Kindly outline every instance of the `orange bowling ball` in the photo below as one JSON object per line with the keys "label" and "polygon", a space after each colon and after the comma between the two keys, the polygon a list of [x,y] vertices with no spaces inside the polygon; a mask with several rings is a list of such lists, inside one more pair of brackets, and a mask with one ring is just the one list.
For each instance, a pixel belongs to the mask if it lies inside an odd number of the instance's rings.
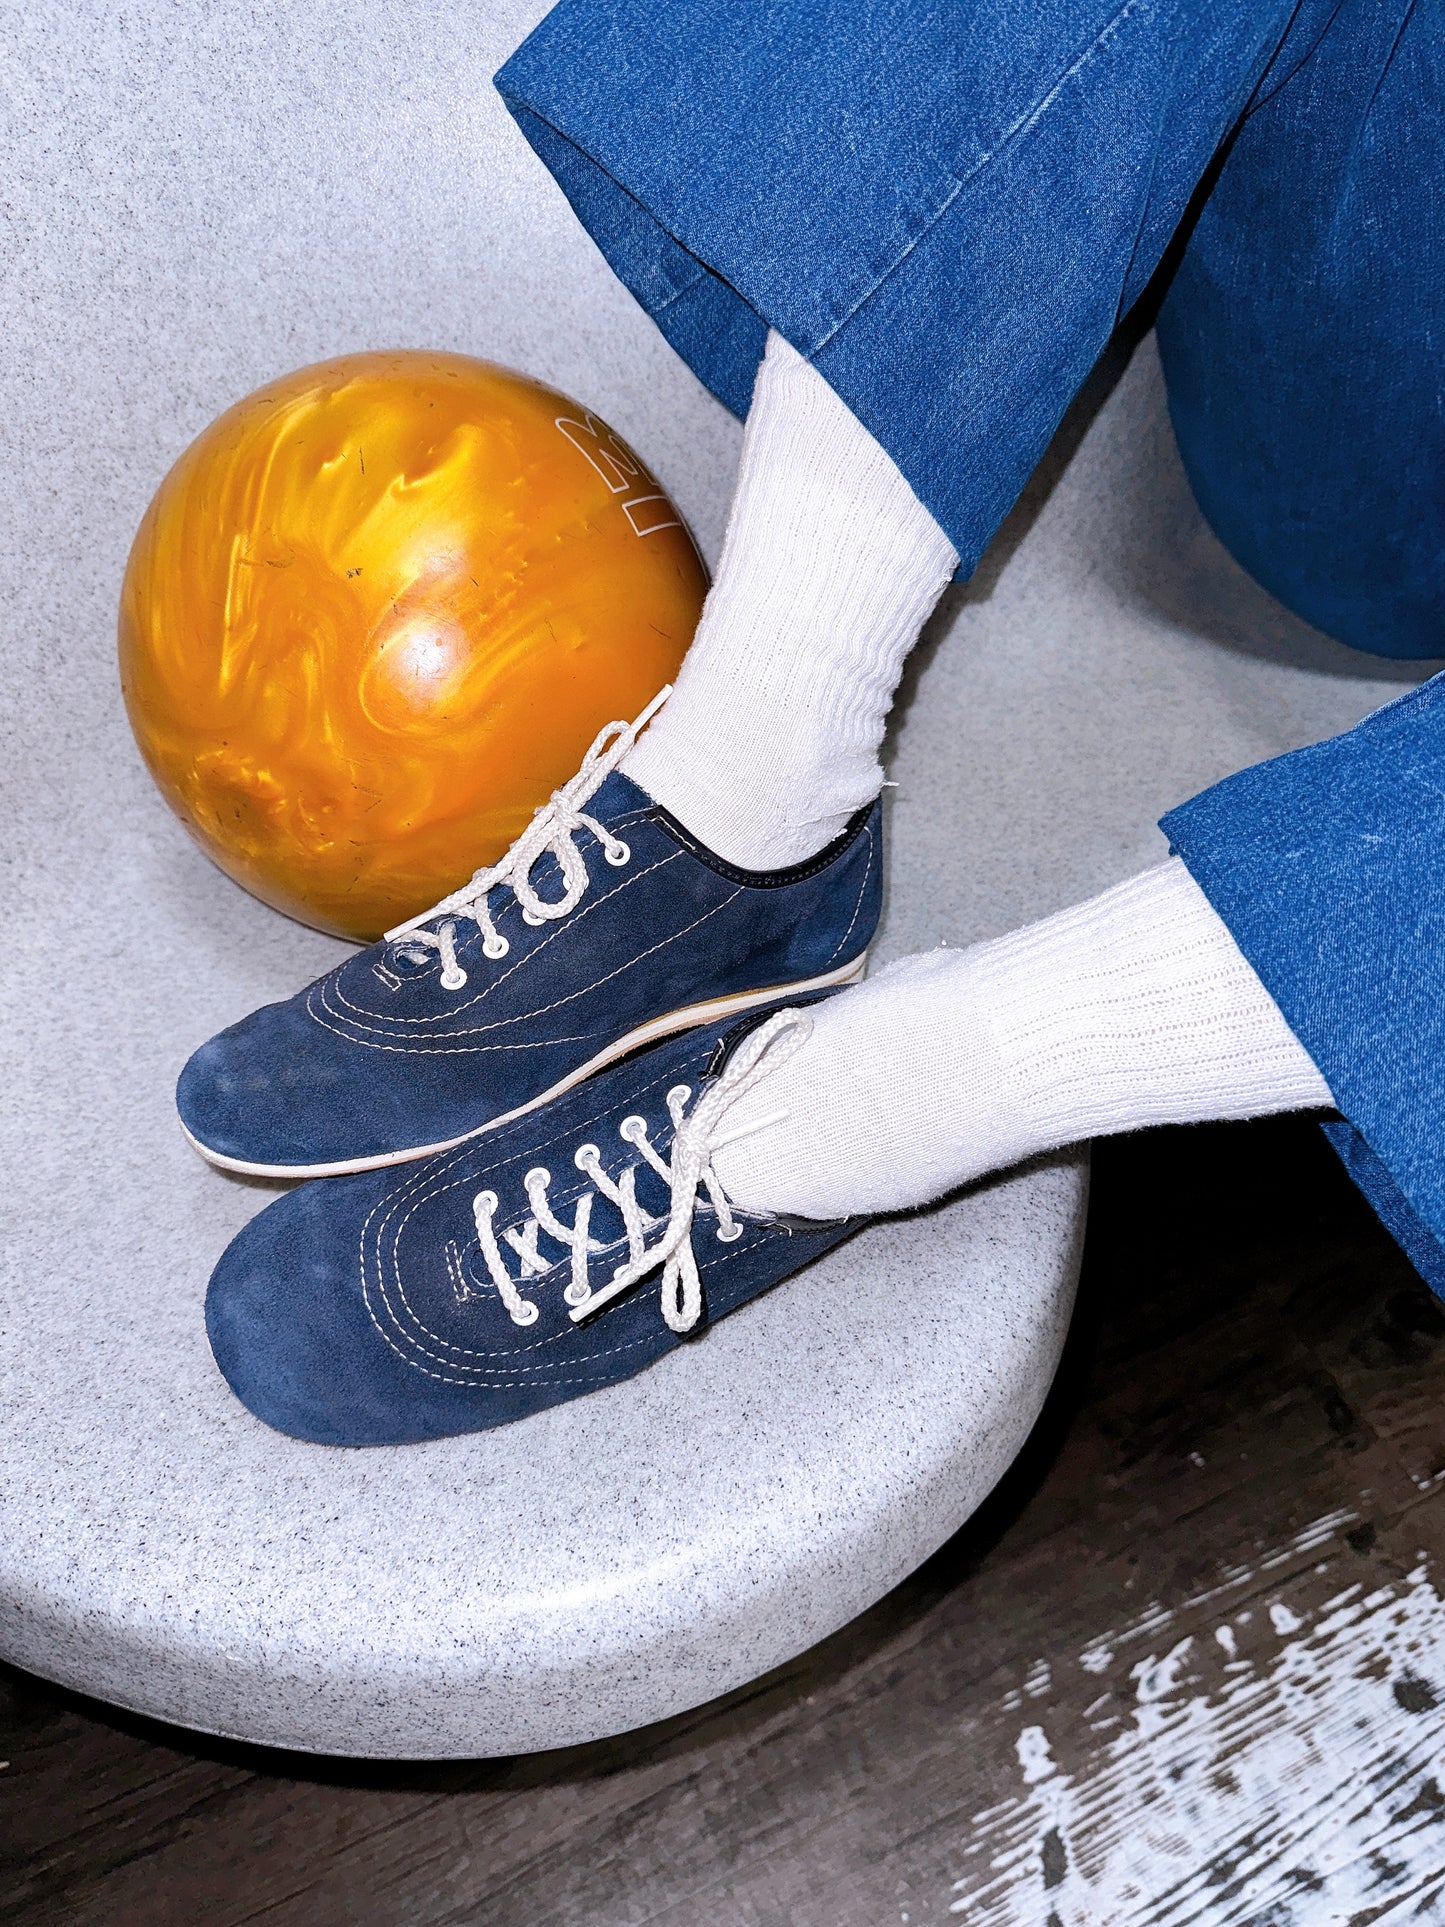
{"label": "orange bowling ball", "polygon": [[226,873],[280,911],[334,933],[365,941],[420,910],[498,858],[550,792],[574,774],[593,736],[611,719],[635,717],[678,668],[700,611],[707,575],[683,521],[635,453],[590,411],[540,383],[484,361],[437,352],[363,353],[315,365],[273,382],[225,412],[176,461],[143,518],[126,567],[119,621],[120,675],[130,721],[149,770],[182,823]]}

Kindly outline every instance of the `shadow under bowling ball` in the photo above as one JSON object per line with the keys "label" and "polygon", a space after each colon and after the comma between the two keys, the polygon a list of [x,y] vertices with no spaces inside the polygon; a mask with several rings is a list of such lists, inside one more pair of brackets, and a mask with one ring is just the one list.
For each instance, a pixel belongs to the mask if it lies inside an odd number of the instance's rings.
{"label": "shadow under bowling ball", "polygon": [[126,568],[119,619],[120,677],[130,721],[151,774],[186,828],[229,876],[283,912],[335,934],[366,941],[435,900],[500,855],[551,791],[574,774],[593,736],[609,721],[635,717],[681,663],[707,588],[706,571],[681,517],[635,453],[590,411],[537,381],[470,357],[426,351],[352,354],[292,373],[234,405],[196,439],[167,474],[141,523]]}

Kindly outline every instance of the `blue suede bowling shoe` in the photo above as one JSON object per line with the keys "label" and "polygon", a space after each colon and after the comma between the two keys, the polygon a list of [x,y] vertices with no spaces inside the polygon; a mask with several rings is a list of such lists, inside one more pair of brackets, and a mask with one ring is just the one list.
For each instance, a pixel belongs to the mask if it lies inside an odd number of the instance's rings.
{"label": "blue suede bowling shoe", "polygon": [[845,983],[861,974],[882,901],[881,820],[877,804],[860,812],[842,834],[810,861],[769,874],[743,871],[712,854],[617,768],[651,711],[632,725],[612,724],[596,740],[576,778],[553,796],[499,864],[285,1002],[266,1006],[204,1044],[184,1066],[176,1095],[182,1124],[197,1149],[221,1167],[261,1176],[316,1177],[357,1172],[432,1154],[538,1107],[633,1050],[666,1035],[799,992]]}
{"label": "blue suede bowling shoe", "polygon": [[214,1357],[239,1399],[268,1425],[303,1440],[334,1445],[400,1444],[496,1427],[630,1377],[838,1243],[855,1227],[751,1217],[729,1203],[712,1172],[712,1154],[729,1136],[730,1107],[804,1042],[812,1023],[805,1009],[790,1006],[693,1029],[637,1054],[531,1113],[419,1163],[302,1186],[267,1207],[234,1239],[212,1274],[205,1315]]}

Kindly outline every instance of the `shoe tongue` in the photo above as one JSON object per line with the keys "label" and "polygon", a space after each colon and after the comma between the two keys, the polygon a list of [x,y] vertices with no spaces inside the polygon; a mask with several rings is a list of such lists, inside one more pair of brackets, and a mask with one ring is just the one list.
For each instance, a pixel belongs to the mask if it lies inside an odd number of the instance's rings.
{"label": "shoe tongue", "polygon": [[[671,1210],[670,1188],[630,1145],[614,1140],[610,1153],[604,1146],[602,1163],[608,1175],[617,1181],[630,1163],[638,1166],[634,1197],[653,1222],[647,1233],[648,1242],[653,1242]],[[570,1187],[553,1203],[564,1223],[573,1223],[576,1208],[575,1193],[585,1188],[594,1190],[588,1234],[602,1246],[616,1246],[626,1238],[625,1222],[621,1210],[604,1193],[585,1183]],[[539,1240],[543,1255],[557,1262],[565,1262],[566,1250],[544,1229]],[[610,1273],[594,1265],[594,1283],[603,1282]],[[661,1144],[665,1155],[671,1152],[670,1133]]]}
{"label": "shoe tongue", "polygon": [[561,866],[555,854],[549,850],[543,852],[533,863],[529,876],[530,883],[534,891],[545,901],[555,900],[561,895],[564,887]]}
{"label": "shoe tongue", "polygon": [[652,799],[635,783],[620,771],[610,772],[589,801],[580,806],[587,813],[606,823],[624,813],[652,806]]}

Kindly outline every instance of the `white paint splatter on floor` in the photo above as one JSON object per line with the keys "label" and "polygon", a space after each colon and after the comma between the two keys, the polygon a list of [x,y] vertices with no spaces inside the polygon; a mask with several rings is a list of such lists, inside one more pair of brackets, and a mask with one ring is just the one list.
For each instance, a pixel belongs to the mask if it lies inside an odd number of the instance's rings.
{"label": "white paint splatter on floor", "polygon": [[1238,1567],[1176,1612],[1154,1607],[1086,1648],[1077,1662],[1104,1690],[1067,1731],[1050,1732],[1044,1675],[1034,1666],[998,1710],[1018,1717],[1019,1792],[975,1818],[950,1909],[975,1927],[1366,1927],[1445,1923],[1445,1605],[1423,1562],[1397,1583],[1369,1592],[1352,1585],[1311,1608],[1292,1581],[1292,1602],[1266,1596],[1245,1605],[1270,1573],[1326,1547],[1353,1516],[1333,1513],[1251,1567]]}

